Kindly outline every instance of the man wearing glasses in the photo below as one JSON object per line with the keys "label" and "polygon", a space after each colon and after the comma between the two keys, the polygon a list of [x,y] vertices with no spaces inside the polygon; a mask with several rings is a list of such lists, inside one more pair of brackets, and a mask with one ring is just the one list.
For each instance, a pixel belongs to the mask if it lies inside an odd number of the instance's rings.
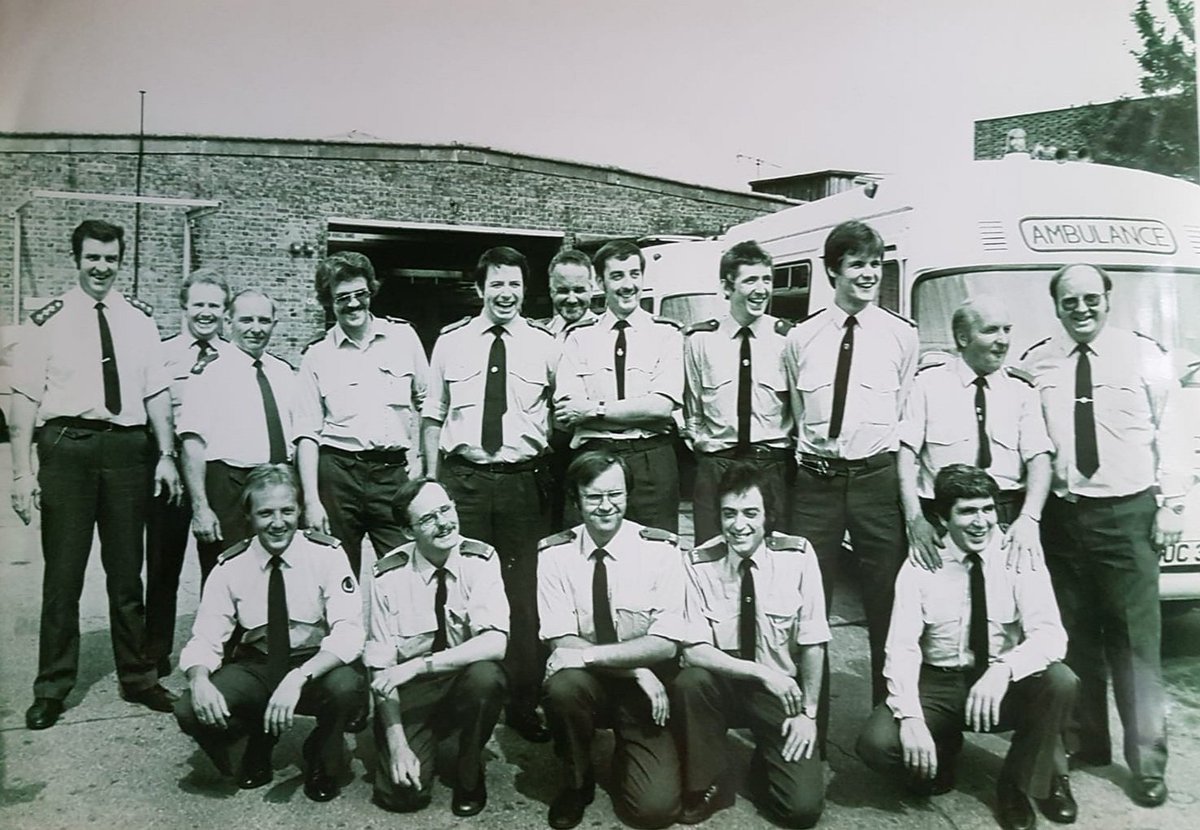
{"label": "man wearing glasses", "polygon": [[368,534],[377,554],[392,549],[406,540],[391,510],[398,488],[409,478],[410,454],[415,448],[420,406],[424,401],[428,364],[423,347],[411,325],[400,319],[374,317],[369,308],[379,286],[371,261],[359,252],[334,253],[318,265],[315,279],[318,298],[337,321],[333,328],[307,348],[301,363],[297,423],[297,461],[305,495],[305,525],[340,539],[356,578],[360,575],[362,539]]}
{"label": "man wearing glasses", "polygon": [[1056,449],[1052,493],[1043,512],[1042,543],[1069,639],[1066,661],[1082,680],[1075,720],[1067,729],[1067,745],[1075,765],[1107,765],[1112,761],[1108,728],[1106,666],[1111,668],[1115,696],[1125,733],[1125,757],[1132,774],[1130,797],[1138,804],[1153,807],[1165,802],[1166,728],[1160,654],[1161,639],[1157,548],[1180,540],[1185,496],[1190,483],[1190,443],[1180,407],[1179,385],[1167,350],[1146,335],[1106,325],[1110,309],[1111,277],[1096,265],[1074,263],[1058,270],[1049,285],[1063,332],[1035,344],[1022,357],[1024,367],[1036,378],[1049,432]]}

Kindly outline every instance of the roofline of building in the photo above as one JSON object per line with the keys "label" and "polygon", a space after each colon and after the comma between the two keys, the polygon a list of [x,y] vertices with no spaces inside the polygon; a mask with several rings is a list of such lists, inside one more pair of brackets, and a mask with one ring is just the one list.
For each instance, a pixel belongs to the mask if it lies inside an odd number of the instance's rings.
{"label": "roofline of building", "polygon": [[[520,171],[620,185],[696,198],[698,189],[706,194],[705,201],[748,207],[791,205],[794,201],[777,195],[735,190],[665,178],[615,167],[532,155],[475,145],[398,143],[380,140],[281,138],[181,135],[145,135],[144,151],[147,156],[200,155],[372,161],[450,162],[504,167]],[[29,132],[0,132],[0,153],[34,154],[102,152],[121,154],[137,154],[139,138],[135,134]]]}
{"label": "roofline of building", "polygon": [[802,172],[752,180],[750,183],[751,187],[758,184],[781,182],[817,176],[834,175],[859,177],[860,176],[877,176],[882,174],[873,173],[866,171],[861,171],[832,168]]}
{"label": "roofline of building", "polygon": [[1037,111],[1013,113],[1005,115],[986,117],[975,119],[975,124],[1041,115],[1065,112],[1098,106],[1106,106],[1122,102],[1135,102],[1152,100],[1158,98],[1172,98],[1181,93],[1164,93],[1157,95],[1144,95],[1135,97],[1123,96],[1105,101],[1096,101]]}

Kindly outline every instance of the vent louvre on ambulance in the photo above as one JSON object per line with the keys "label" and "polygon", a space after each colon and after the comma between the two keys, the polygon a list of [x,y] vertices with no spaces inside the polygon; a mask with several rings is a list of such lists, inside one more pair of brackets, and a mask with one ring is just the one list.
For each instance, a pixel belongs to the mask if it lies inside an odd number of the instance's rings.
{"label": "vent louvre on ambulance", "polygon": [[1184,225],[1183,228],[1184,233],[1187,238],[1193,252],[1200,256],[1200,226],[1194,225]]}
{"label": "vent louvre on ambulance", "polygon": [[980,220],[978,224],[981,242],[984,250],[989,251],[1004,251],[1008,250],[1007,238],[1004,229],[1003,222],[998,220]]}

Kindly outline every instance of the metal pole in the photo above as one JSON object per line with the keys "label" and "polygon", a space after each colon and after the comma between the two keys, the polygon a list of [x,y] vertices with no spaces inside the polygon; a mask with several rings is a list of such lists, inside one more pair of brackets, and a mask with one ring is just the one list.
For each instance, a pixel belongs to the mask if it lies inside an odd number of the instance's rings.
{"label": "metal pole", "polygon": [[[139,90],[140,102],[138,150],[135,195],[139,197],[142,195],[142,181],[144,150],[144,114],[145,90]],[[134,266],[133,293],[136,298],[139,292],[140,258],[141,202],[137,201],[135,205],[134,250],[133,262]]]}

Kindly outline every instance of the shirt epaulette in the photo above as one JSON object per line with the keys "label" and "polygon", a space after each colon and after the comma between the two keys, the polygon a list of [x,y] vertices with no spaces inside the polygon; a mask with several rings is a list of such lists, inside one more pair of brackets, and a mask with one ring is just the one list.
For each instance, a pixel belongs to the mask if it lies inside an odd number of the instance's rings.
{"label": "shirt epaulette", "polygon": [[697,322],[684,329],[684,334],[688,336],[700,332],[710,332],[717,331],[719,327],[719,320],[715,318]]}
{"label": "shirt epaulette", "polygon": [[641,538],[651,541],[665,542],[678,547],[679,540],[677,535],[673,533],[659,528],[649,527],[643,527],[640,532]]}
{"label": "shirt epaulette", "polygon": [[290,370],[294,372],[296,371],[296,367],[286,360],[276,355],[270,353],[264,352],[262,358],[264,360],[268,358],[272,359],[286,366]]}
{"label": "shirt epaulette", "polygon": [[334,536],[311,529],[307,529],[303,532],[306,539],[314,543],[335,548],[341,546],[340,541]]}
{"label": "shirt epaulette", "polygon": [[446,334],[462,327],[468,324],[472,318],[468,316],[444,326],[440,330],[440,334]]}
{"label": "shirt epaulette", "polygon": [[44,306],[36,310],[30,314],[30,319],[35,325],[40,326],[44,324],[62,309],[64,305],[62,299],[55,299]]}
{"label": "shirt epaulette", "polygon": [[464,538],[461,542],[459,550],[464,555],[471,556],[487,560],[492,558],[495,553],[495,549],[490,545],[486,543],[472,539]]}
{"label": "shirt epaulette", "polygon": [[301,353],[306,354],[309,349],[319,343],[326,339],[326,335],[323,334],[311,340],[302,348]]}
{"label": "shirt epaulette", "polygon": [[897,312],[881,305],[879,307],[884,311],[899,320],[914,328],[918,328],[916,322],[905,316],[900,314]]}
{"label": "shirt epaulette", "polygon": [[591,325],[595,325],[599,320],[598,315],[590,318],[582,318],[568,325],[564,330],[564,336],[569,335],[575,331]]}
{"label": "shirt epaulette", "polygon": [[814,318],[828,309],[822,308],[808,314],[797,321],[796,322],[797,325],[804,323]]}
{"label": "shirt epaulette", "polygon": [[129,304],[143,313],[146,317],[153,317],[153,306],[137,297],[124,294],[122,295]]}
{"label": "shirt epaulette", "polygon": [[401,325],[412,326],[411,322],[403,318],[390,316],[385,316],[384,319],[392,323]]}
{"label": "shirt epaulette", "polygon": [[374,575],[378,577],[387,572],[407,564],[410,558],[409,553],[401,549],[398,549],[377,560],[374,566]]}
{"label": "shirt epaulette", "polygon": [[252,543],[253,538],[248,538],[237,543],[225,549],[218,558],[218,565],[223,564],[228,561],[246,551]]}
{"label": "shirt epaulette", "polygon": [[682,323],[675,319],[656,315],[652,317],[653,322],[660,324],[665,324],[673,326],[676,330],[682,330],[683,328]]}
{"label": "shirt epaulette", "polygon": [[1036,349],[1048,343],[1052,340],[1052,337],[1047,337],[1027,347],[1026,351],[1021,354],[1019,360],[1023,361]]}
{"label": "shirt epaulette", "polygon": [[527,321],[531,328],[544,333],[554,338],[554,332],[549,328],[547,324],[539,320],[527,318]]}
{"label": "shirt epaulette", "polygon": [[800,536],[786,534],[774,531],[764,539],[768,550],[776,551],[804,552],[808,550],[808,545],[807,540]]}
{"label": "shirt epaulette", "polygon": [[714,562],[722,560],[727,555],[727,548],[726,544],[722,538],[717,537],[692,550],[689,555],[690,559],[693,564],[702,564]]}
{"label": "shirt epaulette", "polygon": [[1026,384],[1031,387],[1036,388],[1036,384],[1032,375],[1028,372],[1019,368],[1011,366],[1005,366],[1005,373],[1010,377]]}
{"label": "shirt epaulette", "polygon": [[578,537],[574,530],[568,529],[542,539],[538,542],[537,549],[540,552],[549,548],[569,543],[573,541]]}
{"label": "shirt epaulette", "polygon": [[1156,346],[1160,352],[1164,354],[1164,355],[1169,353],[1166,347],[1154,337],[1148,335],[1138,331],[1133,331],[1134,335],[1150,342]]}
{"label": "shirt epaulette", "polygon": [[190,373],[196,375],[202,374],[206,367],[220,357],[220,353],[215,348],[211,348],[205,352],[198,354],[196,361],[190,369]]}
{"label": "shirt epaulette", "polygon": [[791,330],[795,326],[795,322],[783,319],[776,319],[774,326],[774,330],[776,334],[786,337]]}
{"label": "shirt epaulette", "polygon": [[918,375],[930,369],[943,367],[947,364],[940,362],[936,363],[932,363],[921,366],[918,368],[915,374]]}

